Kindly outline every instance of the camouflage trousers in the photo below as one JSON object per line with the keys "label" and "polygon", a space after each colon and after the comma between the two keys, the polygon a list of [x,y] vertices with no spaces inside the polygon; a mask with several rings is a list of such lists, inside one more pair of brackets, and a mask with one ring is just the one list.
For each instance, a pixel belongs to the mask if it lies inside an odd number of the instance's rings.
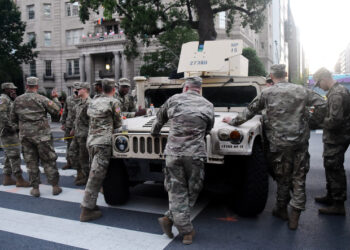
{"label": "camouflage trousers", "polygon": [[327,193],[333,200],[340,201],[345,201],[347,197],[347,184],[345,171],[344,166],[344,155],[348,148],[350,144],[342,144],[338,145],[334,144],[330,144],[324,143],[324,150],[323,154],[325,171],[326,177],[326,183]]}
{"label": "camouflage trousers", "polygon": [[40,179],[39,159],[43,167],[49,183],[52,185],[57,185],[59,181],[59,175],[56,164],[57,155],[54,149],[52,140],[48,141],[40,141],[40,138],[23,137],[21,141],[24,159],[26,163],[28,171],[29,176],[29,180],[32,187],[38,187]]}
{"label": "camouflage trousers", "polygon": [[165,214],[165,216],[172,220],[181,234],[185,234],[189,233],[194,229],[190,219],[191,210],[194,206],[200,192],[202,190],[204,178],[204,160],[199,158],[195,159],[191,157],[183,156],[184,157],[166,156],[166,166],[164,169],[165,178],[164,183],[165,188],[168,193],[169,201],[169,209]]}
{"label": "camouflage trousers", "polygon": [[[66,156],[67,164],[70,165],[71,165],[71,161],[68,151],[69,153],[69,151],[71,144],[71,143],[73,139],[72,138],[70,139],[65,139],[65,140],[67,143]],[[70,134],[70,130],[71,132],[72,128],[65,128],[65,132],[64,137],[67,138],[71,137]]]}
{"label": "camouflage trousers", "polygon": [[102,185],[107,172],[110,160],[112,150],[112,146],[108,145],[94,145],[89,147],[89,152],[91,160],[91,169],[86,187],[84,196],[83,200],[81,204],[84,207],[92,209],[95,208],[98,194]]}
{"label": "camouflage trousers", "polygon": [[13,175],[18,176],[22,175],[21,165],[20,150],[20,144],[18,136],[17,132],[12,134],[1,135],[1,143],[4,147],[4,164],[3,173],[7,175]]}
{"label": "camouflage trousers", "polygon": [[90,169],[89,158],[89,154],[86,143],[87,139],[87,137],[74,137],[72,142],[70,146],[70,150],[68,151],[71,162],[73,168],[79,170],[77,171],[82,171],[83,174],[87,177],[89,174]]}
{"label": "camouflage trousers", "polygon": [[308,151],[308,144],[302,145],[297,148],[284,148],[283,151],[271,152],[271,159],[274,173],[276,178],[277,186],[277,206],[281,207],[289,205],[297,209],[305,210],[306,196],[305,188],[305,184],[306,176],[309,170],[310,166],[309,162],[310,158]]}

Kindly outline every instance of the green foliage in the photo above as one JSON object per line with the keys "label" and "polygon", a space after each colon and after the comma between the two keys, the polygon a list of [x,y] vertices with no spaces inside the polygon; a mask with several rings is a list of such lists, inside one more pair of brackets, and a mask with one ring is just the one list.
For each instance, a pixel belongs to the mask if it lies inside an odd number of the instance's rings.
{"label": "green foliage", "polygon": [[245,57],[249,60],[249,66],[248,75],[251,76],[264,76],[264,78],[267,74],[264,68],[264,66],[260,59],[258,57],[255,50],[251,48],[244,48],[242,54]]}
{"label": "green foliage", "polygon": [[145,64],[141,68],[141,75],[150,76],[166,76],[170,75],[173,71],[177,69],[182,44],[187,42],[192,41],[198,40],[198,36],[196,32],[188,28],[178,27],[172,30],[169,30],[161,34],[158,38],[161,48],[155,52],[149,53],[144,55],[144,60]]}
{"label": "green foliage", "polygon": [[23,63],[27,63],[32,60],[37,55],[32,50],[36,45],[34,40],[28,43],[23,43],[23,37],[26,25],[21,20],[21,14],[16,5],[12,0],[0,0],[0,32],[1,36],[0,43],[0,82],[11,81],[15,83],[19,88],[18,92],[21,93],[23,90],[23,86],[22,71],[20,65]]}
{"label": "green foliage", "polygon": [[225,11],[228,19],[226,32],[229,33],[232,28],[235,13],[239,13],[241,17],[243,27],[249,25],[252,30],[259,31],[264,23],[264,11],[267,5],[272,0],[174,0],[170,1],[150,0],[79,0],[81,5],[80,12],[80,19],[84,22],[89,19],[90,10],[97,12],[100,6],[104,6],[104,16],[108,19],[112,19],[112,14],[116,12],[121,16],[121,26],[128,40],[126,47],[126,53],[129,58],[134,57],[138,55],[137,46],[137,41],[140,40],[148,46],[153,36],[157,37],[166,31],[170,31],[177,27],[186,27],[194,29],[198,31],[200,41],[217,39],[214,24],[214,19],[217,13]]}

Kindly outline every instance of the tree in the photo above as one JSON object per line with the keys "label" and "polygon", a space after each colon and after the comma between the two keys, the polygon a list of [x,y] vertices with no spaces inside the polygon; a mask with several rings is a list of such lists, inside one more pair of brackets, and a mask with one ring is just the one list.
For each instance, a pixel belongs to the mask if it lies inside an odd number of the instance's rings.
{"label": "tree", "polygon": [[147,46],[153,36],[157,36],[168,30],[171,30],[177,27],[186,27],[198,30],[199,40],[202,44],[206,40],[215,40],[217,36],[215,29],[214,21],[215,15],[221,12],[226,12],[227,24],[226,32],[229,33],[233,25],[235,14],[240,14],[243,27],[249,25],[252,30],[259,31],[264,23],[264,11],[267,5],[272,0],[175,0],[169,1],[153,0],[79,0],[81,5],[80,12],[80,19],[84,22],[89,19],[90,10],[97,12],[102,4],[104,11],[104,16],[108,19],[112,19],[112,14],[116,12],[122,17],[121,26],[124,30],[129,42],[126,46],[127,55],[130,57],[137,55],[137,40],[141,39]]}
{"label": "tree", "polygon": [[249,64],[248,75],[251,76],[264,76],[264,78],[267,74],[264,68],[264,66],[260,59],[258,57],[255,50],[251,48],[244,48],[242,54],[245,57],[249,60]]}
{"label": "tree", "polygon": [[198,40],[198,34],[192,30],[186,27],[178,27],[174,29],[166,31],[160,35],[159,34],[158,40],[161,47],[156,52],[152,52],[144,55],[144,60],[145,64],[141,68],[140,75],[157,76],[166,76],[171,74],[177,70],[182,44],[187,42],[192,41]]}
{"label": "tree", "polygon": [[0,43],[0,82],[10,81],[14,82],[20,89],[22,86],[22,75],[21,64],[30,62],[37,55],[31,50],[36,47],[35,40],[28,43],[23,43],[23,37],[25,30],[26,25],[21,20],[21,14],[13,0],[0,0],[0,32],[1,36]]}

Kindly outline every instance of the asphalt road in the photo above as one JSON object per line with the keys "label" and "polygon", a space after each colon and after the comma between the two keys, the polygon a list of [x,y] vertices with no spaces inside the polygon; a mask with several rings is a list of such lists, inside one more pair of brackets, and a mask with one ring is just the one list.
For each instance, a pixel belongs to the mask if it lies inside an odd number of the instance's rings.
{"label": "asphalt road", "polygon": [[[51,189],[44,174],[41,175],[42,184],[40,188],[42,194],[40,198],[34,198],[29,195],[30,189],[0,186],[0,249],[153,249],[183,249],[180,236],[172,240],[163,235],[156,220],[167,208],[167,196],[163,189],[162,185],[149,183],[137,186],[131,190],[131,198],[127,205],[119,207],[110,207],[105,203],[100,193],[98,204],[102,208],[103,218],[90,223],[79,223],[80,205],[83,194],[83,188],[76,187],[73,183],[75,171],[69,170],[64,171],[60,170],[61,177],[60,182],[63,188],[63,193],[58,196],[51,196]],[[189,249],[350,249],[350,202],[346,201],[347,217],[327,216],[319,215],[317,210],[320,206],[313,201],[314,197],[325,193],[325,179],[322,164],[322,135],[317,133],[313,132],[310,141],[311,168],[307,178],[307,209],[302,214],[298,231],[289,231],[287,223],[271,216],[274,203],[276,186],[274,182],[270,179],[270,194],[265,210],[259,216],[252,218],[239,217],[226,205],[224,199],[217,199],[207,194],[202,194],[192,216],[197,235],[193,244],[184,248]],[[65,143],[57,140],[54,145],[59,157],[57,163],[59,169],[65,165]],[[350,170],[349,168],[350,154],[348,150],[345,164],[349,181]],[[2,172],[3,152],[0,151],[0,183],[2,183]],[[59,138],[63,136],[56,125],[54,132],[54,137]],[[24,161],[22,168],[25,170]],[[25,178],[29,177],[24,173]]]}

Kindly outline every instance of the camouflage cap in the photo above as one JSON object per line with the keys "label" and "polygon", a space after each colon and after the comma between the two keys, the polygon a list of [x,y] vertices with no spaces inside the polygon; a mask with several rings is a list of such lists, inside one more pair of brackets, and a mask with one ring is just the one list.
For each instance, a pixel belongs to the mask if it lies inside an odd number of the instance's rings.
{"label": "camouflage cap", "polygon": [[281,74],[286,73],[286,65],[284,64],[275,64],[271,66],[270,69],[271,74]]}
{"label": "camouflage cap", "polygon": [[202,78],[200,77],[188,77],[184,79],[186,80],[185,81],[183,85],[184,86],[186,84],[191,84],[199,88],[201,87],[202,83]]}
{"label": "camouflage cap", "polygon": [[85,88],[86,89],[90,89],[90,84],[86,82],[80,82],[79,85],[78,85],[74,88],[78,90]]}
{"label": "camouflage cap", "polygon": [[82,82],[74,82],[73,85],[74,90],[75,89],[79,89],[80,87],[80,83]]}
{"label": "camouflage cap", "polygon": [[9,82],[4,82],[6,83],[2,83],[1,88],[2,89],[17,89],[17,87],[13,84],[15,83]]}
{"label": "camouflage cap", "polygon": [[25,80],[27,81],[27,85],[32,86],[37,86],[38,84],[38,80],[40,80],[36,77],[29,77]]}
{"label": "camouflage cap", "polygon": [[106,79],[102,79],[102,86],[107,86],[107,85],[112,87],[116,87],[115,82],[115,80],[111,78],[104,78]]}
{"label": "camouflage cap", "polygon": [[332,73],[327,69],[323,67],[319,69],[313,74],[313,79],[315,83],[315,86],[319,86],[320,80],[327,78],[332,78]]}
{"label": "camouflage cap", "polygon": [[131,87],[130,80],[126,78],[120,78],[118,82],[119,86],[127,86]]}
{"label": "camouflage cap", "polygon": [[104,79],[97,79],[96,82],[93,83],[93,85],[102,85],[102,80]]}

